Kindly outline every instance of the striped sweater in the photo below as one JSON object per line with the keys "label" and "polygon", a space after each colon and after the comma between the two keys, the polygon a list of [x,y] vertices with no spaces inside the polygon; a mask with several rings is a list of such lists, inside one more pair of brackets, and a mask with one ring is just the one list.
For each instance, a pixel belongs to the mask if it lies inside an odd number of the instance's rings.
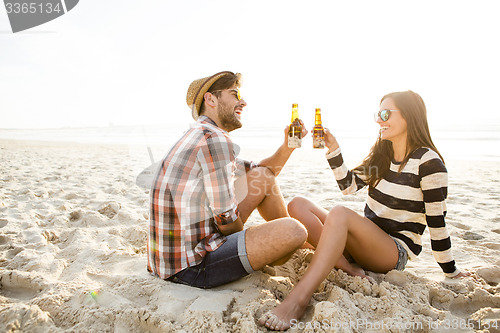
{"label": "striped sweater", "polygon": [[[400,243],[408,252],[410,259],[415,259],[422,250],[421,236],[428,225],[431,241],[431,245],[434,257],[447,277],[452,277],[459,273],[451,252],[451,241],[445,222],[448,179],[446,167],[436,152],[428,148],[420,148],[413,152],[404,168],[399,172],[400,163],[392,162],[388,174],[373,188],[369,188],[367,201],[364,212],[365,216]],[[339,186],[343,194],[349,194],[354,193],[367,186],[366,178],[348,169],[344,163],[340,148],[326,156]]]}

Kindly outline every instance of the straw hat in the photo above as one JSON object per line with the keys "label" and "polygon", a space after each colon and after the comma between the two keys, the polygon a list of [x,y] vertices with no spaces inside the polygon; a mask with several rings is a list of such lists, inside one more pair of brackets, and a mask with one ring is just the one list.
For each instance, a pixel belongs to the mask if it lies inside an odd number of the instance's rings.
{"label": "straw hat", "polygon": [[188,89],[186,99],[187,105],[191,108],[192,112],[192,117],[197,121],[201,107],[203,101],[204,95],[215,82],[223,76],[233,74],[232,72],[228,71],[224,71],[215,74],[209,77],[202,78],[194,81],[191,83]]}

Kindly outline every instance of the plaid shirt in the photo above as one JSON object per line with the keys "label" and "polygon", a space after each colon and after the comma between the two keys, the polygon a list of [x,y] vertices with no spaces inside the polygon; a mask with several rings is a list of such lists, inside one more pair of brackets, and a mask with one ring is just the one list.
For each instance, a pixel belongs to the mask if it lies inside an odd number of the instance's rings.
{"label": "plaid shirt", "polygon": [[216,250],[227,239],[218,231],[218,225],[224,225],[234,222],[239,215],[234,189],[234,179],[257,164],[235,158],[239,148],[232,142],[228,133],[220,128],[208,117],[200,116],[196,122],[171,149],[161,163],[154,179],[151,191],[150,220],[147,249],[148,253],[148,271],[164,279],[169,277],[186,268],[200,263],[207,252]]}

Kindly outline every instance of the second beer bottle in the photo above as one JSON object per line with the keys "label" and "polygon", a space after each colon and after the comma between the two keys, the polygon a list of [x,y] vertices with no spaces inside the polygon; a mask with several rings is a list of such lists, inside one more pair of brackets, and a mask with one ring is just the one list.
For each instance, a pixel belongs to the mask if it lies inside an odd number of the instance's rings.
{"label": "second beer bottle", "polygon": [[298,104],[293,103],[292,108],[292,114],[291,123],[289,127],[288,136],[288,147],[291,148],[300,148],[301,146],[302,134],[302,128],[301,124],[299,120],[298,109]]}
{"label": "second beer bottle", "polygon": [[325,147],[324,133],[324,129],[322,125],[321,116],[321,110],[320,108],[316,108],[315,115],[315,125],[313,129],[313,148],[316,148],[321,149]]}

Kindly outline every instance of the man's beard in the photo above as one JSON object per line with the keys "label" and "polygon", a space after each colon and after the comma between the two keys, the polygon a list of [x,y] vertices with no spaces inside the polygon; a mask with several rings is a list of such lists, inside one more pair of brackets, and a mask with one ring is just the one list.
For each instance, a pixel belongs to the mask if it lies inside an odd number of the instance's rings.
{"label": "man's beard", "polygon": [[228,132],[239,128],[243,126],[241,122],[237,117],[233,107],[232,109],[229,105],[228,105],[222,101],[219,101],[219,103],[217,107],[218,115],[222,127]]}

